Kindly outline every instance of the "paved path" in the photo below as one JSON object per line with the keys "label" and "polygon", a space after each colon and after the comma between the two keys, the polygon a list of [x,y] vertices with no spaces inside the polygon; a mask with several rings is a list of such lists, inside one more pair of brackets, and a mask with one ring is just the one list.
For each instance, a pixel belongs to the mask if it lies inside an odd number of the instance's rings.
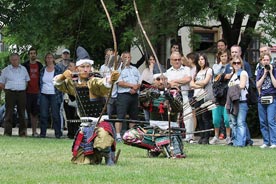
{"label": "paved path", "polygon": [[[54,130],[52,129],[47,129],[47,137],[54,138],[55,138]],[[14,136],[18,136],[18,128],[16,127],[17,128],[13,128],[12,131],[12,135]],[[32,134],[32,130],[33,129],[29,128],[27,130],[27,136],[30,136],[31,138]],[[0,136],[4,134],[4,128],[0,127]],[[64,130],[63,133],[64,136],[62,137],[66,138],[67,136],[67,130]],[[40,129],[37,129],[38,134],[40,131]]]}
{"label": "paved path", "polygon": [[[55,138],[54,130],[52,129],[47,129],[47,137],[54,138]],[[262,139],[253,139],[254,143],[253,145],[255,146],[259,146],[263,144],[263,143]],[[18,136],[18,128],[13,128],[13,134],[14,136]],[[32,132],[31,128],[28,128],[27,131],[27,135],[30,136],[32,135]],[[0,135],[1,137],[4,133],[4,128],[0,127]],[[63,138],[67,138],[67,132],[65,129],[63,132],[64,137],[63,135]],[[224,144],[224,140],[221,140],[219,144]],[[198,140],[197,136],[196,138],[196,142]],[[39,128],[38,131],[39,133]]]}

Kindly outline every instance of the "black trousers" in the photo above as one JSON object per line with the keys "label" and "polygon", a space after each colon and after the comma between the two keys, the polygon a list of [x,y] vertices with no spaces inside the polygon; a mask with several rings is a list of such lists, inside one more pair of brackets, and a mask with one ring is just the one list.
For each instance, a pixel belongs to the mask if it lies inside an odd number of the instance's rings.
{"label": "black trousers", "polygon": [[[69,104],[65,102],[63,103],[64,107],[64,110],[66,115],[66,119],[69,120],[79,119],[79,117],[77,115],[76,108],[68,105]],[[68,131],[68,135],[67,133],[68,138],[69,138],[73,139],[75,135],[79,128],[80,123],[78,122],[79,123],[73,122],[68,122],[67,125]]]}
{"label": "black trousers", "polygon": [[25,90],[23,91],[19,91],[5,90],[5,102],[6,110],[5,115],[4,126],[5,130],[4,131],[4,135],[8,135],[10,136],[12,135],[13,119],[13,114],[15,106],[17,107],[17,111],[19,118],[19,136],[26,136],[27,134],[27,126],[25,118],[26,98],[26,94]]}

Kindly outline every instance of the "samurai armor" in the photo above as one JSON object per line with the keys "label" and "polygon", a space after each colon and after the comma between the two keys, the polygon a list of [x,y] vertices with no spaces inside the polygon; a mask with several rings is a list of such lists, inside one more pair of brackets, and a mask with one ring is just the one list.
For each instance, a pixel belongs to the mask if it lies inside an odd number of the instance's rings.
{"label": "samurai armor", "polygon": [[77,98],[77,102],[79,114],[80,117],[99,117],[100,114],[104,106],[105,102],[105,98],[97,98],[90,100],[89,95],[89,91],[88,87],[76,87]]}

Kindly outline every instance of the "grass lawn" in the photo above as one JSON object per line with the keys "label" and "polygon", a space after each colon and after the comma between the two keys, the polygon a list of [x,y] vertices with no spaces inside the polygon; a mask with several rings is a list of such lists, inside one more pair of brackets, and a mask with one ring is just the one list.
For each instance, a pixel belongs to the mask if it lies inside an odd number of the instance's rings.
{"label": "grass lawn", "polygon": [[64,139],[59,140],[51,138],[45,139],[33,138],[5,137],[0,135],[0,158],[0,183],[48,183],[124,183],[129,183],[133,184],[138,183],[160,183],[214,183],[225,184],[229,183],[234,184],[239,183],[243,184],[248,183],[276,183],[276,149],[261,149],[257,146],[242,148],[236,148],[228,146],[218,145],[191,145],[185,144],[186,159],[171,159],[163,158],[162,155],[157,158],[148,158],[145,150],[129,146],[122,144],[118,144],[117,149],[121,149],[121,154],[117,165],[111,167],[103,165],[75,165],[70,163],[72,140]]}

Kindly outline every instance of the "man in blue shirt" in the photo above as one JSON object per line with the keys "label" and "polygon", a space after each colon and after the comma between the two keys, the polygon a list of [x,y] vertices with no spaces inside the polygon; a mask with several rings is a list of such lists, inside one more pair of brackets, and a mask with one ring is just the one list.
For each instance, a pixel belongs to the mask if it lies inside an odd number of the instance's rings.
{"label": "man in blue shirt", "polygon": [[[231,48],[231,58],[240,57],[241,57],[242,52],[241,51],[241,47],[237,45],[233,45]],[[244,64],[244,69],[248,74],[249,78],[253,77],[250,65],[247,61],[243,60]],[[226,68],[225,73],[228,74],[232,73],[232,70],[230,62],[227,66],[226,64]],[[230,76],[229,80],[231,78]],[[228,78],[227,75],[226,77]]]}
{"label": "man in blue shirt", "polygon": [[[138,94],[140,86],[140,74],[137,68],[130,65],[131,61],[131,56],[130,52],[123,52],[121,56],[123,61],[123,68],[122,68],[120,76],[117,82],[118,91],[117,102],[117,118],[120,119],[125,119],[126,114],[128,114],[130,119],[133,120],[137,120],[139,111],[138,106]],[[116,133],[117,137],[117,141],[121,142],[121,135],[120,135],[122,128],[122,123],[116,122],[115,125]],[[130,124],[130,128],[131,127],[135,124]]]}
{"label": "man in blue shirt", "polygon": [[11,64],[7,66],[7,67],[3,69],[0,79],[0,90],[4,89],[5,93],[6,110],[4,123],[5,125],[4,135],[9,136],[13,135],[12,134],[12,117],[15,106],[17,107],[17,111],[19,116],[19,136],[23,137],[27,136],[27,125],[25,119],[26,96],[26,91],[27,83],[30,79],[29,75],[25,67],[20,64],[20,56],[16,53],[12,53],[9,58]]}

